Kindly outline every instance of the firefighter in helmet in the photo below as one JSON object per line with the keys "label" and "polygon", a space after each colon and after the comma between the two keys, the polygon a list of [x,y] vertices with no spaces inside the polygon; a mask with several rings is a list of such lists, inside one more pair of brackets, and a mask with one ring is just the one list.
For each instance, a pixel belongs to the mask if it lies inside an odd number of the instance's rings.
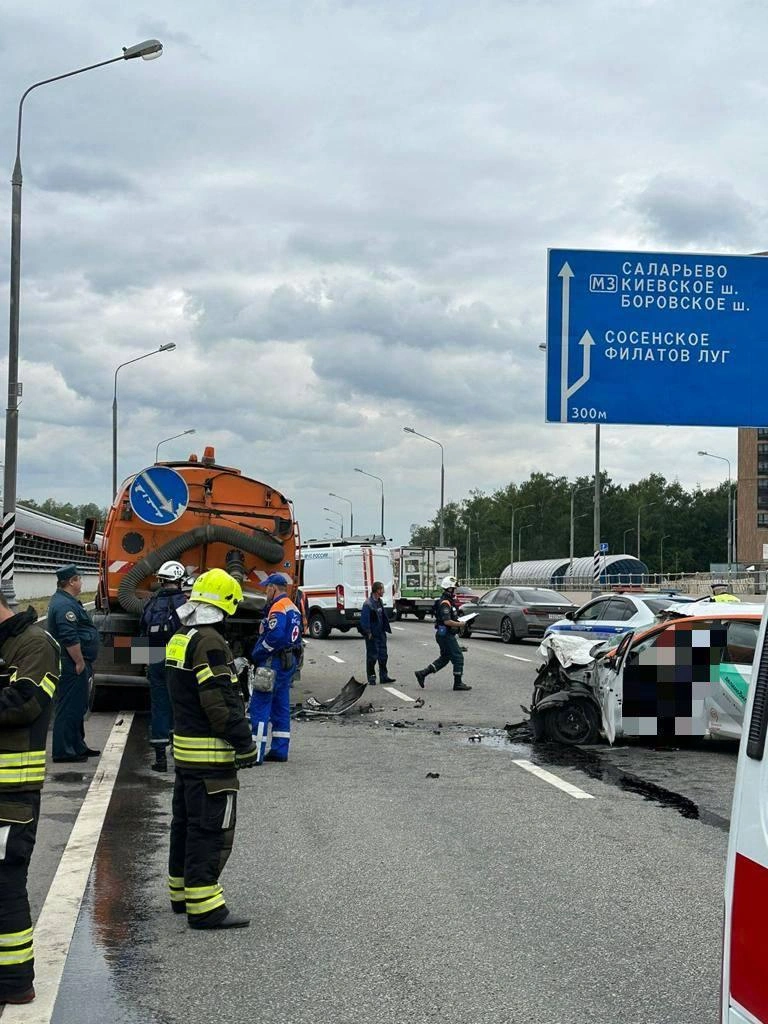
{"label": "firefighter in helmet", "polygon": [[175,770],[169,862],[169,885],[172,910],[186,914],[189,927],[196,929],[248,927],[249,919],[231,914],[218,879],[232,849],[236,821],[237,769],[253,766],[260,750],[252,738],[231,650],[223,634],[224,619],[234,614],[243,596],[239,582],[222,569],[215,568],[201,574],[195,581],[187,603],[176,609],[182,625],[166,646],[166,666],[174,720],[173,751]]}

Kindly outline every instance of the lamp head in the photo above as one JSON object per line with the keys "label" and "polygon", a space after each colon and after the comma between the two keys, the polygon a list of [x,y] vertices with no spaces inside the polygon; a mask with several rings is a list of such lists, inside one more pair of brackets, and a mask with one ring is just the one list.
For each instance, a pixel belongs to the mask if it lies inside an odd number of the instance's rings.
{"label": "lamp head", "polygon": [[159,347],[158,352],[173,351],[176,347],[176,343],[170,342],[172,343],[165,343]]}
{"label": "lamp head", "polygon": [[191,428],[184,431],[184,435],[192,434],[196,433],[196,428]]}
{"label": "lamp head", "polygon": [[163,52],[163,45],[158,39],[149,39],[128,48],[123,47],[123,59],[128,60],[140,57],[145,60],[152,60],[161,56]]}
{"label": "lamp head", "polygon": [[405,427],[403,428],[404,432],[415,433],[415,432],[414,428],[410,427]]}

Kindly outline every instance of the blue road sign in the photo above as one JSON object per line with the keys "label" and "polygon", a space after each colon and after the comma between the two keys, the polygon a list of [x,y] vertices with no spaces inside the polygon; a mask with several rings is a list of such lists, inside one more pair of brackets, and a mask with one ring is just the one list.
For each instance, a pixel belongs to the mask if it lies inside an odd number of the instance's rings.
{"label": "blue road sign", "polygon": [[609,544],[605,542],[601,542],[599,546],[599,550],[601,554],[606,554],[609,550]]}
{"label": "blue road sign", "polygon": [[130,505],[135,514],[145,522],[155,525],[168,525],[180,517],[188,505],[189,493],[186,481],[174,470],[166,467],[152,466],[139,473],[132,482],[129,493]]}
{"label": "blue road sign", "polygon": [[731,426],[768,426],[768,259],[762,257],[551,249],[548,264],[546,418],[548,422]]}

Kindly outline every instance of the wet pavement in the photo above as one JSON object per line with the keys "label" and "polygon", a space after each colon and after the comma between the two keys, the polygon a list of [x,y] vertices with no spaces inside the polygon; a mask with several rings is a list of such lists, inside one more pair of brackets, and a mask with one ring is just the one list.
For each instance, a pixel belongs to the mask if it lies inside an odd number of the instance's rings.
{"label": "wet pavement", "polygon": [[[467,661],[473,692],[453,695],[446,671],[421,692],[408,673],[432,654],[430,625],[413,623],[396,635],[389,659],[400,690],[425,702],[418,707],[379,688],[368,688],[356,713],[344,718],[295,723],[290,762],[242,772],[235,849],[222,879],[231,908],[253,916],[250,930],[212,935],[193,933],[170,912],[165,887],[172,776],[151,773],[145,718],[134,721],[60,989],[53,1021],[189,1024],[267,1019],[272,1024],[397,1022],[582,1024],[587,1020],[695,1024],[715,1018],[727,821],[736,750],[708,745],[672,750],[633,744],[570,749],[510,742],[502,726],[530,696],[536,648],[470,641]],[[329,699],[356,669],[361,647],[342,637],[325,648],[315,643],[295,698]],[[518,768],[515,759],[529,759],[594,797],[580,802]],[[59,787],[85,787],[86,779],[52,780],[47,836],[66,826]]]}

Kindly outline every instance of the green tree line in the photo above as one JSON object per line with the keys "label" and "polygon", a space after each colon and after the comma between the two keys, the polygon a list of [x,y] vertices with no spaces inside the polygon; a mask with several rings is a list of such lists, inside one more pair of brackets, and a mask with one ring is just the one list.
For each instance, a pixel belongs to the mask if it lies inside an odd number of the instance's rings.
{"label": "green tree line", "polygon": [[24,499],[19,501],[19,505],[78,525],[83,525],[87,517],[96,518],[99,524],[103,524],[108,510],[100,507],[94,503],[89,503],[78,505],[67,503],[58,502],[51,498],[47,498],[42,502],[38,502],[32,499]]}
{"label": "green tree line", "polygon": [[[459,549],[459,575],[464,578],[496,578],[510,561],[510,532],[513,507],[518,509],[515,517],[514,560],[526,560],[568,557],[570,541],[570,505],[572,488],[577,488],[574,500],[576,558],[593,554],[593,517],[594,477],[583,476],[573,480],[548,473],[534,473],[521,484],[511,484],[490,494],[474,489],[465,499],[444,506],[445,544]],[[641,508],[641,558],[652,573],[707,571],[711,562],[726,563],[728,483],[709,490],[698,488],[687,492],[678,482],[668,482],[661,474],[653,474],[629,486],[613,483],[608,475],[601,473],[601,540],[608,543],[610,553],[637,553],[637,515]],[[439,537],[439,510],[429,524],[411,526],[411,545],[437,546]],[[469,538],[469,572],[467,564],[467,542]]]}

